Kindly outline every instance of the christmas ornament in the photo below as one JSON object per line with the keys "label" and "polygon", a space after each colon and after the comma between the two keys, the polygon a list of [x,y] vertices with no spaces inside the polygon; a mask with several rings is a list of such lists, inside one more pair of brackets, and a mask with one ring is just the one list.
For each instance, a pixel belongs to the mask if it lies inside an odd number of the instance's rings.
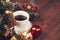
{"label": "christmas ornament", "polygon": [[32,36],[31,33],[24,32],[20,34],[22,40],[32,40]]}
{"label": "christmas ornament", "polygon": [[14,36],[9,40],[17,40]]}
{"label": "christmas ornament", "polygon": [[7,14],[11,14],[13,12],[9,10],[6,10],[5,13]]}
{"label": "christmas ornament", "polygon": [[31,29],[30,30],[31,34],[32,34],[34,39],[38,37],[41,33],[41,28],[37,25],[33,25]]}

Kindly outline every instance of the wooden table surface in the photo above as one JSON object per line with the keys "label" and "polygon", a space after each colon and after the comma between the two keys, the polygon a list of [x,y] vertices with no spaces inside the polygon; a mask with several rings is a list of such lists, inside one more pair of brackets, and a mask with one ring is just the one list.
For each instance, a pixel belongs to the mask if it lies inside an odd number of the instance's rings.
{"label": "wooden table surface", "polygon": [[[38,19],[36,23],[35,21],[35,24],[40,25],[42,29],[42,33],[41,33],[40,37],[39,37],[36,39],[34,40],[60,40],[60,0],[35,0],[35,3],[39,5],[39,9],[40,15],[39,21]],[[22,2],[20,1],[24,2],[27,0],[13,0],[13,1],[17,1]],[[11,1],[12,1],[12,0],[11,0]]]}

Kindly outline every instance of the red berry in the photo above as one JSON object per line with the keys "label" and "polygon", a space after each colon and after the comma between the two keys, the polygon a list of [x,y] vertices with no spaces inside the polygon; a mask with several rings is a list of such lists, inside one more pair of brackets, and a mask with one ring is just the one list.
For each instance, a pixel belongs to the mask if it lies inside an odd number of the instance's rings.
{"label": "red berry", "polygon": [[27,8],[29,10],[32,8],[31,5],[28,5]]}
{"label": "red berry", "polygon": [[24,4],[21,4],[22,11],[23,10],[27,10]]}

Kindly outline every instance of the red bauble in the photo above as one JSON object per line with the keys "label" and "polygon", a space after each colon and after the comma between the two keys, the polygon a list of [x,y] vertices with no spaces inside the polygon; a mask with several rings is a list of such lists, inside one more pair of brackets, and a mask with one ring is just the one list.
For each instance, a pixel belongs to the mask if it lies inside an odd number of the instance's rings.
{"label": "red bauble", "polygon": [[31,29],[30,28],[31,35],[32,33],[33,38],[36,38],[40,36],[41,32],[41,27],[40,27],[37,25],[33,25]]}

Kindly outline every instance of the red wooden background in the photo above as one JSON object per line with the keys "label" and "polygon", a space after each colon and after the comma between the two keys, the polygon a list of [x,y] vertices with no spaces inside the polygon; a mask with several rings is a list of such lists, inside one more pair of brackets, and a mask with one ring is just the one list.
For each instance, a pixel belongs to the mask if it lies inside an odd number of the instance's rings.
{"label": "red wooden background", "polygon": [[[35,24],[40,25],[42,29],[42,33],[41,33],[40,37],[39,37],[36,39],[34,40],[60,40],[60,0],[35,0],[35,3],[39,5],[39,8],[40,16],[39,20],[36,21]],[[16,2],[23,3],[27,1],[29,0],[10,0],[13,2],[18,1]]]}

